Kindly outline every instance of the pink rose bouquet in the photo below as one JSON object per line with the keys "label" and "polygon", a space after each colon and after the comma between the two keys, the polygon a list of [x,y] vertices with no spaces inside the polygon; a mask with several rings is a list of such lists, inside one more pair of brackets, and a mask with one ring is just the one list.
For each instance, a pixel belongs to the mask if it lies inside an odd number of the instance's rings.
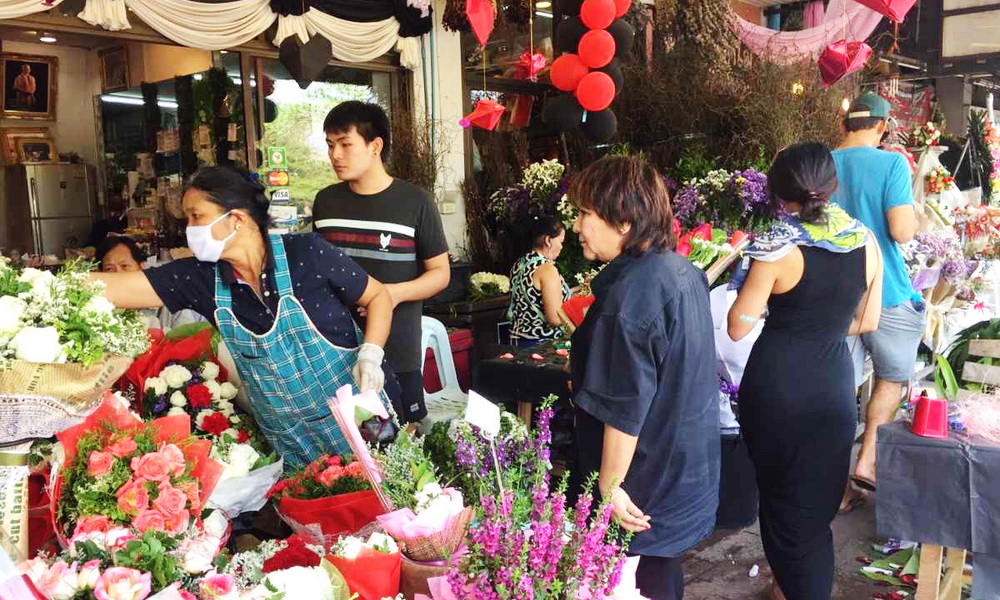
{"label": "pink rose bouquet", "polygon": [[52,510],[57,533],[65,544],[68,537],[106,532],[114,526],[134,530],[140,535],[148,531],[182,534],[196,521],[222,472],[222,466],[210,458],[211,442],[193,437],[189,415],[169,416],[146,423],[140,421],[124,407],[112,401],[107,401],[83,423],[58,434],[67,454],[64,464],[53,472]]}

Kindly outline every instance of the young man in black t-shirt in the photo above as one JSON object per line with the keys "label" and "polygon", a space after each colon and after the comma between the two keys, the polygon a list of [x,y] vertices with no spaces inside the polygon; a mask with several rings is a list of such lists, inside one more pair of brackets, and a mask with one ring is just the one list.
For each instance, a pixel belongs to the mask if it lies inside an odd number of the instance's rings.
{"label": "young man in black t-shirt", "polygon": [[386,285],[395,305],[392,329],[386,348],[386,355],[402,390],[402,403],[396,408],[402,421],[410,423],[423,419],[427,414],[423,394],[420,351],[422,301],[444,289],[449,283],[450,267],[443,227],[432,195],[429,191],[389,175],[385,167],[390,148],[390,128],[386,113],[377,105],[353,101],[341,103],[329,112],[324,123],[331,163],[340,183],[322,189],[315,198],[313,213],[315,230],[361,265],[371,275]]}

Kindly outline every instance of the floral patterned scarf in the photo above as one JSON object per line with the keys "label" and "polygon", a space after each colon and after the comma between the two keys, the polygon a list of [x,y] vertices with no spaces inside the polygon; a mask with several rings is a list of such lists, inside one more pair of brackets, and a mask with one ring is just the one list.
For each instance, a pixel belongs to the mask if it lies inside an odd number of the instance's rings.
{"label": "floral patterned scarf", "polygon": [[786,256],[797,246],[815,247],[838,253],[847,253],[862,247],[868,242],[868,231],[862,223],[852,217],[837,204],[828,204],[826,208],[826,222],[822,224],[811,224],[802,222],[798,216],[791,214],[785,216],[771,227],[766,233],[757,236],[753,243],[745,252],[745,256],[765,262],[774,262]]}

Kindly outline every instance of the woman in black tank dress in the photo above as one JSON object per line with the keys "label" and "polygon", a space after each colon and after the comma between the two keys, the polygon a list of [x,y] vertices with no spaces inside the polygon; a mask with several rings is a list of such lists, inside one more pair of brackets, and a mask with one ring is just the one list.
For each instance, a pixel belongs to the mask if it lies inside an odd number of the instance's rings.
{"label": "woman in black tank dress", "polygon": [[829,600],[833,582],[834,562],[831,523],[836,515],[848,474],[857,416],[853,368],[844,336],[877,328],[881,293],[881,267],[873,235],[829,200],[837,185],[834,161],[825,145],[804,143],[779,153],[768,176],[775,209],[784,215],[772,231],[762,236],[748,252],[755,260],[729,316],[729,334],[734,340],[745,336],[768,307],[764,330],[753,349],[739,390],[741,426],[755,467],[760,497],[760,525],[765,552],[777,582],[771,595],[790,600]]}

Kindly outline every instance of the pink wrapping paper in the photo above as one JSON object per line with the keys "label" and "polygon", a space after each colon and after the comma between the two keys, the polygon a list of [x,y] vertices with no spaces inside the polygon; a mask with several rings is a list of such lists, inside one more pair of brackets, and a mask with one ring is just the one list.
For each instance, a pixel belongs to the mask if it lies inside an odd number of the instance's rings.
{"label": "pink wrapping paper", "polygon": [[387,511],[393,508],[381,488],[382,474],[378,466],[361,434],[355,421],[355,408],[360,407],[383,419],[388,419],[388,413],[375,392],[369,391],[355,396],[351,385],[345,385],[338,389],[333,398],[328,399],[327,403],[356,458],[361,464],[383,506]]}

